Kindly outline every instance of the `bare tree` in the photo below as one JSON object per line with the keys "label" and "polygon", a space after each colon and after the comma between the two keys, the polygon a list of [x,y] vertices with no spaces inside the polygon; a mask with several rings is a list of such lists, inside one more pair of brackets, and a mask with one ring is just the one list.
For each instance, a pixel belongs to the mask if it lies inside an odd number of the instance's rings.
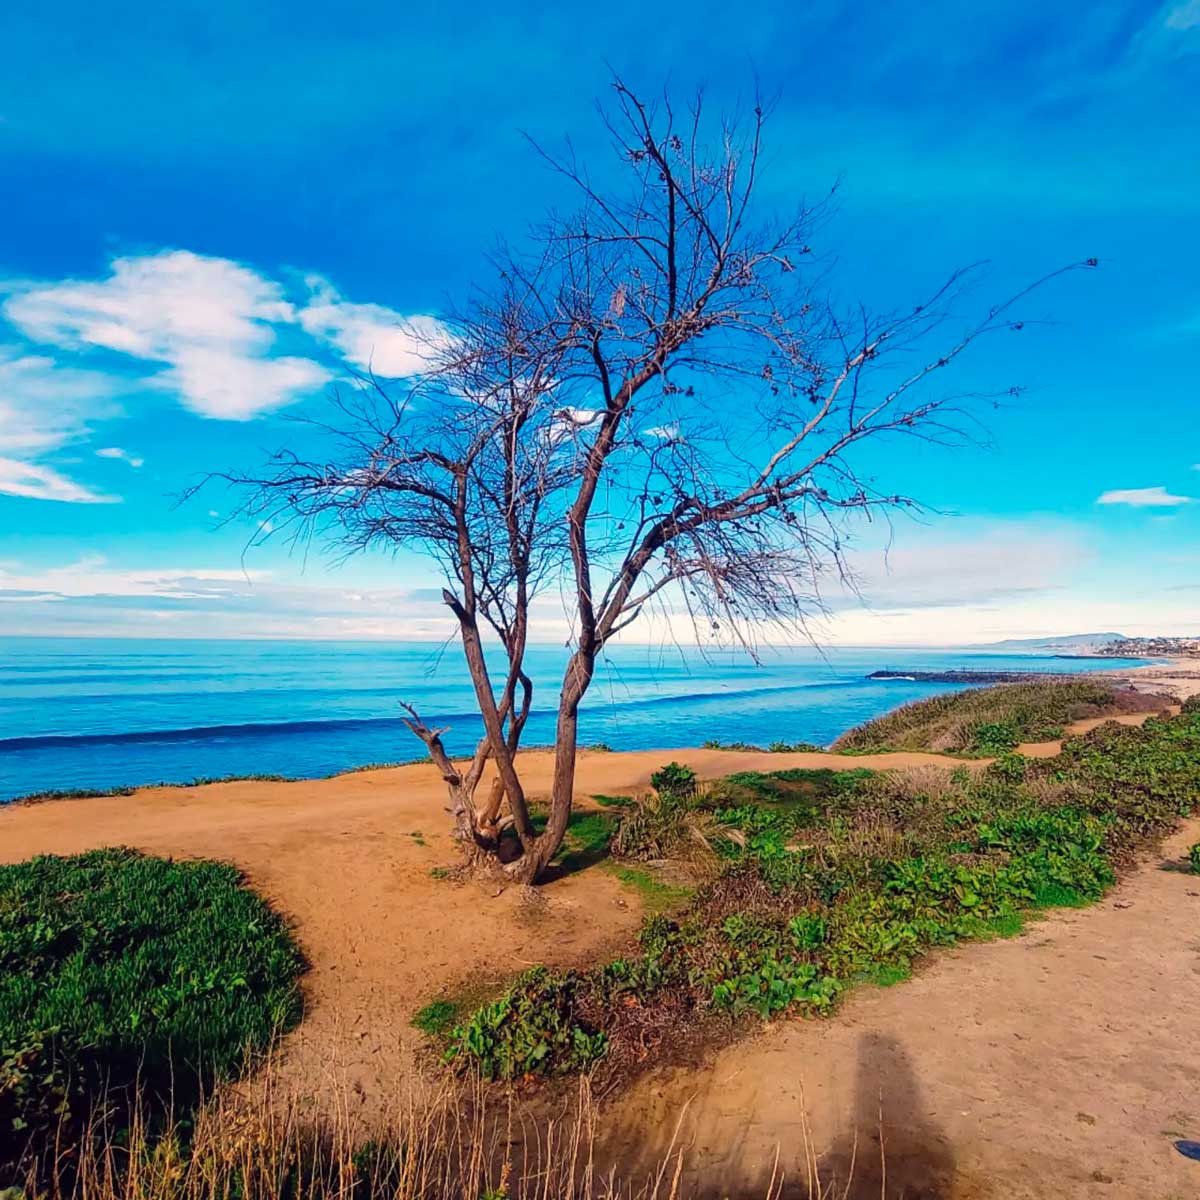
{"label": "bare tree", "polygon": [[[709,125],[699,99],[678,113],[667,98],[649,106],[618,80],[603,118],[617,161],[616,182],[595,183],[573,153],[538,152],[579,194],[576,210],[548,216],[524,250],[496,253],[497,283],[445,318],[420,377],[397,389],[369,377],[336,397],[328,459],[312,462],[282,451],[261,476],[224,476],[247,489],[243,512],[305,537],[324,534],[346,552],[378,546],[419,548],[440,562],[485,732],[470,759],[456,761],[410,702],[406,720],[446,779],[457,835],[473,866],[527,882],[538,878],[561,845],[572,807],[579,709],[604,646],[654,604],[673,606],[705,629],[751,642],[772,626],[798,626],[817,604],[823,578],[845,576],[847,522],[914,504],[907,496],[882,490],[857,462],[860,443],[897,435],[954,443],[970,436],[973,405],[994,397],[935,389],[935,382],[977,338],[1019,326],[1011,307],[1029,288],[949,336],[946,329],[973,271],[958,272],[923,305],[881,317],[831,304],[810,242],[826,217],[826,204],[802,205],[784,220],[763,220],[756,211],[766,114],[761,104],[740,118]],[[546,591],[565,596],[573,630],[558,708],[548,825],[540,834],[534,827],[517,755],[534,694],[525,666],[532,602]],[[494,638],[506,664],[495,674],[484,651]]]}

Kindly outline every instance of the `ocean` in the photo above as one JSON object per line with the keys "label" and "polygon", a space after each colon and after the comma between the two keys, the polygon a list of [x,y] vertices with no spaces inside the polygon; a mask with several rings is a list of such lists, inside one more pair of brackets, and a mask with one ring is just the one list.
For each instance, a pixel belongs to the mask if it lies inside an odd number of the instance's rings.
{"label": "ocean", "polygon": [[[425,643],[283,642],[0,638],[0,801],[49,789],[95,789],[248,774],[274,774],[297,778],[326,775],[365,764],[418,758],[425,750],[401,722],[399,700],[414,702],[428,724],[449,727],[444,739],[453,753],[471,749],[479,731],[471,688],[456,647]],[[953,668],[1083,671],[1133,665],[1139,660],[1065,659],[974,651],[860,648],[768,650],[758,665],[743,654],[621,645],[609,652],[581,712],[581,743],[607,743],[615,749],[677,748],[719,741],[828,743],[844,730],[904,702],[955,689],[955,685],[865,679],[875,669],[943,670]],[[564,649],[544,646],[531,648],[528,665],[535,684],[534,708],[523,739],[527,745],[551,743]]]}

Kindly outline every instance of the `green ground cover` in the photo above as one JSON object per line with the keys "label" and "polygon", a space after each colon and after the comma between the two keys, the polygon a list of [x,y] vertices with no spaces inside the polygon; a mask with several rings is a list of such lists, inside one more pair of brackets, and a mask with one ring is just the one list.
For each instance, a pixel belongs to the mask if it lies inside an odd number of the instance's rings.
{"label": "green ground cover", "polygon": [[1110,724],[1068,743],[1057,759],[1031,761],[1009,753],[983,771],[929,769],[915,773],[789,771],[737,774],[706,789],[672,772],[674,787],[622,813],[611,845],[633,859],[644,842],[656,857],[666,847],[703,836],[714,860],[704,882],[683,906],[645,919],[637,953],[584,972],[554,973],[537,967],[446,1034],[447,1059],[497,1077],[570,1072],[607,1058],[618,1065],[658,1029],[718,1019],[828,1013],[857,982],[900,983],[922,953],[960,940],[1014,934],[1028,914],[1044,907],[1093,903],[1111,886],[1122,863],[1200,805],[1200,706],[1193,701],[1179,717],[1149,720],[1141,729]]}
{"label": "green ground cover", "polygon": [[88,1117],[101,1094],[115,1109],[127,1104],[135,1086],[146,1100],[169,1099],[182,1110],[215,1079],[236,1074],[281,1031],[299,1020],[301,956],[282,920],[244,884],[234,867],[207,861],[174,862],[119,848],[66,857],[42,856],[20,864],[0,866],[0,1166],[12,1166],[61,1128]]}

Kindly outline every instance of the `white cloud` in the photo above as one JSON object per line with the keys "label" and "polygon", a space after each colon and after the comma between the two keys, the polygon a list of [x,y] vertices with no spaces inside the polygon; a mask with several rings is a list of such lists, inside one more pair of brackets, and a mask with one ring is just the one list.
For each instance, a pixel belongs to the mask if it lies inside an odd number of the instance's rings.
{"label": "white cloud", "polygon": [[106,447],[95,450],[96,457],[122,461],[135,469],[142,467],[144,463],[144,458],[119,447]]}
{"label": "white cloud", "polygon": [[291,403],[305,395],[318,391],[331,377],[331,373],[317,362],[299,357],[257,358],[230,352],[220,347],[193,346],[178,354],[175,367],[161,380],[164,385],[178,390],[185,399],[185,406],[203,416],[238,421],[248,420]]}
{"label": "white cloud", "polygon": [[327,382],[331,373],[318,362],[299,357],[274,357],[277,326],[292,324],[297,314],[277,283],[237,263],[177,249],[145,256],[114,259],[108,279],[8,284],[9,297],[2,307],[3,315],[30,340],[72,351],[105,349],[164,367],[153,381],[178,392],[184,406],[202,415],[242,421],[290,403]]}
{"label": "white cloud", "polygon": [[114,401],[119,389],[109,377],[97,372],[59,367],[52,358],[23,352],[17,347],[0,345],[0,451],[29,457],[56,449],[87,434],[90,422],[98,417],[116,415],[117,409]]}
{"label": "white cloud", "polygon": [[605,416],[602,410],[568,406],[555,411],[553,415],[554,419],[569,425],[580,427],[588,427]]}
{"label": "white cloud", "polygon": [[[332,351],[350,366],[391,378],[418,374],[446,342],[445,328],[432,316],[405,317],[381,305],[349,303],[322,277],[309,275],[300,304],[292,302],[281,283],[241,263],[182,250],[165,250],[158,253],[114,258],[106,278],[0,282],[0,293],[6,294],[0,314],[31,342],[56,348],[59,357],[107,352],[133,360],[136,377],[112,378],[39,355],[24,355],[40,375],[43,397],[50,406],[100,379],[110,391],[138,389],[172,393],[189,410],[206,417],[242,422],[288,405],[320,390],[335,374],[322,360]],[[282,336],[308,343],[312,355],[280,353]],[[5,416],[0,408],[0,437]]]}
{"label": "white cloud", "polygon": [[1180,495],[1171,494],[1162,486],[1135,489],[1117,489],[1106,491],[1099,496],[1096,503],[1103,505],[1124,505],[1134,507],[1173,507],[1192,503],[1192,498]]}
{"label": "white cloud", "polygon": [[644,431],[646,435],[658,438],[666,441],[670,441],[678,439],[680,434],[680,425],[676,422],[648,428]]}
{"label": "white cloud", "polygon": [[0,457],[0,494],[34,499],[83,503],[115,503],[119,498],[99,494],[70,479],[48,466],[6,457]]}
{"label": "white cloud", "polygon": [[312,298],[298,313],[299,324],[307,333],[332,345],[349,365],[384,378],[402,378],[419,374],[446,344],[446,329],[434,318],[421,315],[406,317],[382,305],[347,302],[322,276],[312,275],[304,280],[312,290]]}

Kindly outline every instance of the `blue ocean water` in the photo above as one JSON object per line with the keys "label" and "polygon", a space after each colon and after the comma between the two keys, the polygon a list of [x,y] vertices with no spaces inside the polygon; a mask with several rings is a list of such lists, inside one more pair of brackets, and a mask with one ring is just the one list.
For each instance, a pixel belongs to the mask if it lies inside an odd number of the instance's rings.
{"label": "blue ocean water", "polygon": [[[452,751],[468,751],[479,733],[472,692],[456,648],[423,643],[281,642],[0,638],[0,801],[47,789],[98,788],[261,772],[299,778],[329,774],[363,764],[421,757],[424,748],[401,723],[399,700],[414,702],[428,723],[450,728],[445,740]],[[581,714],[581,741],[608,743],[618,749],[680,748],[715,739],[765,744],[775,740],[827,743],[847,728],[909,700],[954,690],[954,686],[907,681],[869,682],[864,676],[877,669],[943,670],[954,667],[1059,671],[1111,668],[1115,660],[1061,659],[967,651],[863,648],[767,650],[760,664],[739,653],[680,652],[678,648],[618,646],[606,657]],[[536,695],[525,744],[550,743],[565,651],[548,645],[529,652]]]}

